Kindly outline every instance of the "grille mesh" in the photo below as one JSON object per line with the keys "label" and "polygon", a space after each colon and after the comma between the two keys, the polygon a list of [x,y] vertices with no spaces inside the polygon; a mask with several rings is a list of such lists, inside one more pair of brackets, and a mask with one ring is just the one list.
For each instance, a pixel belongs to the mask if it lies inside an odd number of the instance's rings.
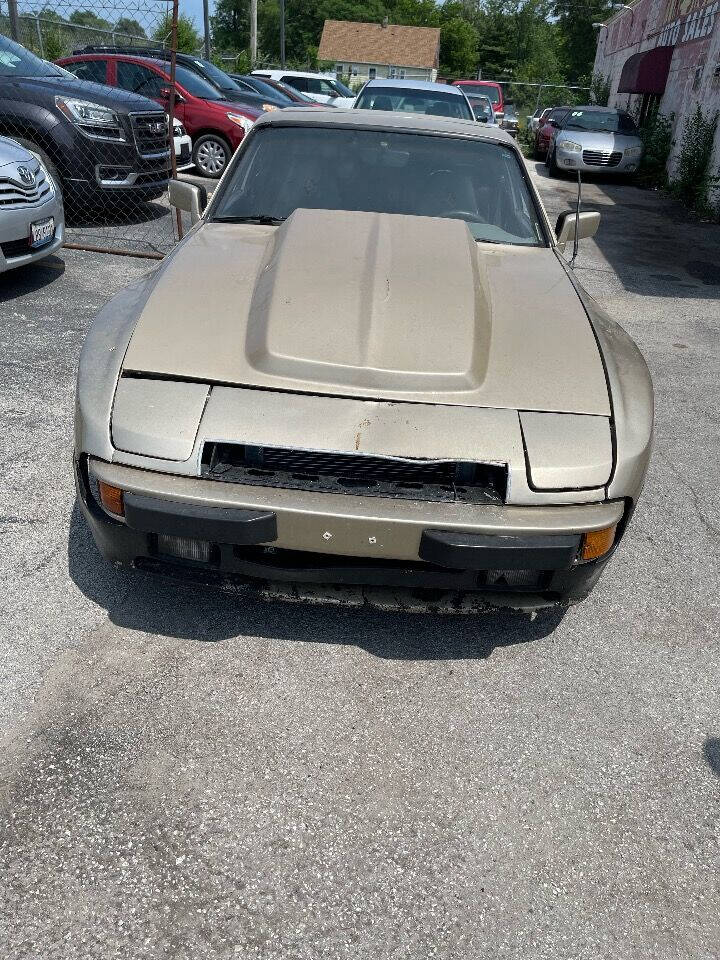
{"label": "grille mesh", "polygon": [[592,165],[613,167],[618,165],[622,158],[622,152],[610,152],[583,150],[583,160],[585,164]]}
{"label": "grille mesh", "polygon": [[312,451],[236,444],[206,443],[203,455],[203,475],[221,481],[282,488],[312,490],[321,492],[437,501],[504,502],[507,483],[506,465],[486,464],[465,461],[405,459],[324,451]]}

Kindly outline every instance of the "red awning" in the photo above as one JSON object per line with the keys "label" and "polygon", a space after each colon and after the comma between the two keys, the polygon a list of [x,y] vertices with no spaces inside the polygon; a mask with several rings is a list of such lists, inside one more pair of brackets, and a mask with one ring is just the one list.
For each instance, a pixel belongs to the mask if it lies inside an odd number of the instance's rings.
{"label": "red awning", "polygon": [[617,93],[634,93],[663,95],[675,46],[662,46],[635,54],[628,59],[623,66]]}

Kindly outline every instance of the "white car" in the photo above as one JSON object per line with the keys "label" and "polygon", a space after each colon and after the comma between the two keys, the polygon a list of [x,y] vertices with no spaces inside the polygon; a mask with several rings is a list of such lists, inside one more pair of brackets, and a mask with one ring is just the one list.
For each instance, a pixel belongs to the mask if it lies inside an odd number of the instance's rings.
{"label": "white car", "polygon": [[193,167],[192,156],[192,141],[185,128],[181,122],[176,118],[174,118],[173,132],[174,146],[177,170],[185,170]]}
{"label": "white car", "polygon": [[332,74],[322,74],[310,72],[287,70],[270,69],[252,71],[256,76],[269,78],[282,83],[305,94],[320,103],[327,103],[339,107],[352,107],[356,99],[352,91],[341,82]]}

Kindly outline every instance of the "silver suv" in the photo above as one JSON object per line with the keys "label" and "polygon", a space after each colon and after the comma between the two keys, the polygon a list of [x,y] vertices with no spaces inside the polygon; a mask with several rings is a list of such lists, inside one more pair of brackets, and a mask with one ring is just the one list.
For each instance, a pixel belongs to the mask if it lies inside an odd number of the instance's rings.
{"label": "silver suv", "polygon": [[53,253],[62,245],[64,238],[64,216],[61,198],[49,173],[39,158],[11,139],[0,137],[0,273],[41,259]]}

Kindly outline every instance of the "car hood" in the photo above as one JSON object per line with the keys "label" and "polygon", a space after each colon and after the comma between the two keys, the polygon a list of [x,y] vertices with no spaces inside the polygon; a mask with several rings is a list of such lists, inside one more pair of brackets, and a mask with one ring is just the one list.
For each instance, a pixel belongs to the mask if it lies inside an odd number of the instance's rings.
{"label": "car hood", "polygon": [[586,150],[595,150],[604,152],[623,151],[631,147],[639,146],[643,143],[638,136],[601,131],[583,131],[566,128],[558,132],[558,139],[569,139],[579,143]]}
{"label": "car hood", "polygon": [[34,158],[26,149],[13,140],[5,137],[0,137],[0,167],[11,164],[35,162]]}
{"label": "car hood", "polygon": [[553,249],[476,243],[463,221],[371,213],[299,209],[280,227],[210,223],[200,226],[160,268],[162,273],[142,308],[125,357],[124,371],[164,377],[301,392],[417,402],[610,415],[609,400],[601,357],[586,313]]}
{"label": "car hood", "polygon": [[18,78],[13,82],[20,87],[26,96],[34,91],[49,98],[59,95],[97,103],[103,106],[131,111],[157,111],[161,109],[155,101],[119,88],[114,88],[106,85],[60,75],[56,77],[44,77]]}

